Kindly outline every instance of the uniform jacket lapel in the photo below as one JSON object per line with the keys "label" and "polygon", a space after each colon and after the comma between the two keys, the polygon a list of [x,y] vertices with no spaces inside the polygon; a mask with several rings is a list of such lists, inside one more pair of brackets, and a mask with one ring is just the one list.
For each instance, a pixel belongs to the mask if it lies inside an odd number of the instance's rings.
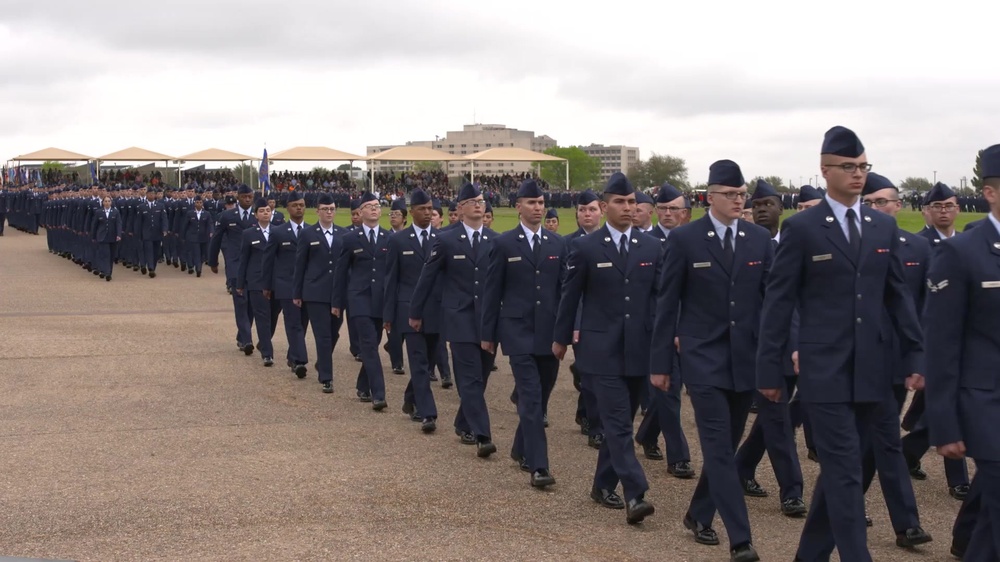
{"label": "uniform jacket lapel", "polygon": [[[537,266],[534,259],[534,254],[530,245],[530,241],[519,224],[517,228],[520,232],[518,234],[517,246],[522,255],[522,257]],[[539,232],[540,241],[541,239],[541,232]]]}
{"label": "uniform jacket lapel", "polygon": [[618,270],[624,275],[626,266],[625,261],[621,255],[617,246],[615,245],[614,240],[607,225],[603,226],[604,235],[602,243],[604,247],[605,254]]}
{"label": "uniform jacket lapel", "polygon": [[875,249],[878,242],[879,234],[876,222],[872,220],[870,214],[876,212],[871,210],[864,206],[861,207],[862,213],[858,227],[861,234],[861,245],[860,256],[857,264],[859,268],[864,265],[865,260]]}
{"label": "uniform jacket lapel", "polygon": [[[714,224],[706,212],[706,215],[701,219],[705,232],[704,240],[709,252],[727,275],[732,275],[732,263],[728,263],[722,247],[722,240],[719,239],[716,233]],[[734,242],[734,246],[739,246],[740,244]]]}
{"label": "uniform jacket lapel", "polygon": [[[820,220],[822,220],[822,225],[826,230],[826,236],[849,261],[853,265],[857,267],[857,260],[850,248],[849,242],[845,236],[841,226],[829,204],[824,199],[820,204],[825,213]],[[865,240],[863,234],[861,239]]]}

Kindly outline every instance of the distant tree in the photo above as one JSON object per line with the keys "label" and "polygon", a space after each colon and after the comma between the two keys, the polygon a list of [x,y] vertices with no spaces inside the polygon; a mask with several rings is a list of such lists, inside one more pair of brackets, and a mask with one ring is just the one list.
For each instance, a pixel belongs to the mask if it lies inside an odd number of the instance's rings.
{"label": "distant tree", "polygon": [[329,174],[330,170],[328,168],[320,166],[319,166],[312,168],[311,172],[316,175],[322,175]]}
{"label": "distant tree", "polygon": [[41,169],[43,173],[54,172],[61,172],[67,167],[63,163],[55,161],[46,161],[41,165]]}
{"label": "distant tree", "polygon": [[439,172],[443,170],[442,163],[439,161],[416,161],[413,167],[414,171],[421,172]]}
{"label": "distant tree", "polygon": [[259,189],[259,180],[258,176],[259,172],[258,168],[252,165],[244,163],[242,163],[231,169],[235,178],[255,190]]}
{"label": "distant tree", "polygon": [[757,176],[749,181],[747,184],[751,191],[756,189],[756,183],[758,179],[762,179],[768,183],[778,191],[787,191],[783,179],[777,176],[769,176],[765,177],[761,176]]}
{"label": "distant tree", "polygon": [[924,178],[908,177],[898,184],[899,189],[911,190],[915,190],[919,192],[925,192],[930,190],[933,186],[932,182]]}
{"label": "distant tree", "polygon": [[[552,147],[544,151],[545,154],[566,159],[569,165],[570,187],[576,190],[581,190],[594,187],[600,178],[601,164],[599,160],[590,156],[578,146]],[[540,176],[551,186],[561,189],[566,189],[566,162],[542,162]]]}
{"label": "distant tree", "polygon": [[360,170],[362,169],[354,165],[353,168],[350,163],[346,163],[338,166],[337,169],[339,171]]}
{"label": "distant tree", "polygon": [[981,164],[981,158],[984,150],[980,150],[977,154],[973,171],[973,176],[971,180],[971,184],[974,190],[977,192],[981,191],[983,184]]}
{"label": "distant tree", "polygon": [[680,189],[685,189],[689,188],[687,167],[684,159],[668,155],[660,155],[653,153],[647,160],[638,162],[629,168],[628,176],[630,180],[637,188],[644,189],[661,185],[666,181]]}

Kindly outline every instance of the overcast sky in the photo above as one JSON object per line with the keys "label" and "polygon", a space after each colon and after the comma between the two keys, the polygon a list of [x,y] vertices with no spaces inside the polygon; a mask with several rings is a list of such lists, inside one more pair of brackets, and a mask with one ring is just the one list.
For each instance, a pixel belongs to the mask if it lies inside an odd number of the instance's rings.
{"label": "overcast sky", "polygon": [[378,0],[318,2],[244,0],[240,2],[104,0],[86,1],[1,0],[0,15],[0,160],[51,146],[97,156],[133,145],[175,155],[216,147],[258,156],[266,145],[271,153],[298,145],[323,145],[364,155],[366,145],[431,139],[472,122],[499,123],[552,136],[562,145],[599,143],[637,145],[644,159],[654,152],[686,158],[692,183],[704,182],[710,162],[727,157],[740,163],[746,177],[775,174],[797,183],[818,173],[818,153],[823,131],[836,124],[852,128],[861,136],[875,170],[898,182],[907,176],[933,177],[954,185],[971,173],[976,151],[1000,141],[1000,77],[995,34],[1000,2],[955,0],[918,9],[916,4],[878,0],[825,3],[780,0],[658,3],[626,0],[583,2],[508,0],[501,2]]}

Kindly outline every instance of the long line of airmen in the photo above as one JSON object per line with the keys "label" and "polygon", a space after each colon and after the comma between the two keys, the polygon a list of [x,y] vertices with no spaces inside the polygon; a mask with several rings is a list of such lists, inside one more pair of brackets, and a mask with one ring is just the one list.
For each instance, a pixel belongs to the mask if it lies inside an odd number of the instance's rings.
{"label": "long line of airmen", "polygon": [[[713,524],[717,513],[727,531],[731,561],[757,561],[745,498],[769,495],[755,479],[755,469],[766,451],[780,488],[780,511],[788,517],[806,517],[795,560],[827,560],[836,548],[842,560],[870,561],[864,496],[877,471],[898,547],[910,549],[933,540],[922,528],[910,478],[926,478],[919,461],[932,445],[944,456],[950,494],[963,502],[954,530],[951,552],[968,560],[998,560],[1000,534],[1000,439],[992,429],[1000,423],[1000,338],[1000,144],[983,151],[984,194],[992,214],[956,234],[957,196],[940,183],[923,200],[928,226],[916,235],[899,229],[893,218],[903,205],[897,187],[872,171],[862,141],[849,129],[836,126],[825,133],[819,158],[827,192],[804,186],[798,197],[799,212],[782,222],[783,202],[773,187],[759,180],[751,197],[738,164],[722,159],[709,167],[708,213],[692,222],[690,201],[674,186],[663,184],[654,199],[636,191],[622,173],[613,175],[601,194],[583,192],[576,205],[577,231],[565,238],[542,226],[557,219],[534,180],[524,180],[516,195],[519,226],[500,234],[485,225],[486,203],[475,185],[461,187],[449,226],[441,227],[442,209],[419,189],[391,208],[393,232],[378,226],[383,208],[370,192],[352,203],[353,226],[345,229],[333,224],[337,206],[328,194],[317,197],[317,224],[304,224],[305,202],[293,193],[286,203],[288,219],[276,224],[271,205],[242,188],[237,204],[218,213],[204,260],[217,273],[221,251],[233,297],[239,351],[253,354],[252,324],[265,367],[274,365],[272,340],[280,312],[288,342],[286,365],[301,379],[308,373],[307,325],[312,325],[317,378],[324,393],[333,393],[333,353],[345,318],[360,367],[354,383],[357,398],[379,412],[388,406],[380,346],[385,333],[404,342],[410,371],[402,408],[427,434],[436,431],[438,414],[431,383],[449,344],[460,405],[452,424],[457,435],[483,459],[497,453],[484,394],[498,351],[509,357],[519,421],[509,455],[537,489],[554,485],[546,439],[548,401],[568,347],[575,349],[571,373],[581,394],[576,421],[599,453],[590,497],[602,507],[624,510],[627,524],[638,524],[655,513],[634,443],[651,459],[663,459],[658,440],[664,436],[668,474],[686,480],[696,476],[680,421],[681,385],[691,398],[704,464],[683,522],[700,545],[721,543]],[[97,245],[117,237],[110,197],[87,204]],[[796,427],[803,424],[809,457],[821,466],[808,509],[795,439]],[[900,414],[910,391],[916,392],[902,423],[909,433],[900,439]],[[746,438],[742,440],[753,402],[759,411]],[[970,483],[965,456],[976,460],[976,476]],[[641,407],[646,415],[634,433],[634,417]],[[741,220],[748,205],[754,222]]]}

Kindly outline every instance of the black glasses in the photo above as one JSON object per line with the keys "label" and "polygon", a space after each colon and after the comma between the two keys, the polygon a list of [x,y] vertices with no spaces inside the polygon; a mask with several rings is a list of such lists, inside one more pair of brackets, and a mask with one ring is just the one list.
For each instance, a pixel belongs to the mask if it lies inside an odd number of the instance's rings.
{"label": "black glasses", "polygon": [[677,213],[687,209],[685,207],[680,207],[672,206],[662,207],[658,206],[656,210],[672,213]]}
{"label": "black glasses", "polygon": [[927,206],[932,210],[938,212],[950,212],[954,211],[958,209],[958,205],[950,203],[946,204],[942,204],[935,203]]}
{"label": "black glasses", "polygon": [[460,203],[462,205],[485,206],[485,201],[482,199],[473,199],[471,200],[466,200]]}
{"label": "black glasses", "polygon": [[878,198],[880,199],[868,200],[864,200],[863,202],[866,206],[873,207],[882,208],[886,206],[890,203],[901,201],[898,198],[894,199]]}
{"label": "black glasses", "polygon": [[859,169],[865,173],[869,172],[872,168],[872,164],[868,163],[845,163],[841,164],[836,164],[824,165],[830,167],[834,167],[842,169],[846,173],[852,174]]}
{"label": "black glasses", "polygon": [[730,201],[743,200],[747,199],[748,193],[744,191],[728,191],[724,192],[720,191],[710,192],[710,195],[716,195],[721,196],[725,198]]}

